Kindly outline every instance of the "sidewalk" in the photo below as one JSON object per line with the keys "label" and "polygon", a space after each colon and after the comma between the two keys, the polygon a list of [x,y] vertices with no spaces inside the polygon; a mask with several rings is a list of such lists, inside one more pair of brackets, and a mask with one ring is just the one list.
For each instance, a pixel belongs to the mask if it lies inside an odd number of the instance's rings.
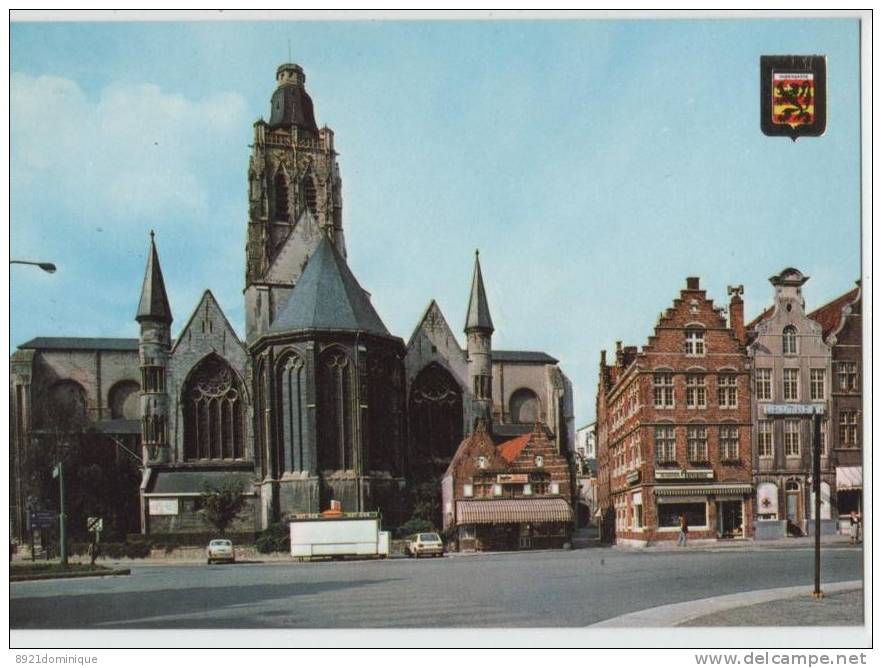
{"label": "sidewalk", "polygon": [[820,599],[812,598],[812,586],[803,586],[758,590],[655,607],[609,619],[593,625],[593,627],[614,628],[625,627],[666,628],[682,626],[699,627],[712,626],[863,626],[863,582],[858,580],[844,582],[822,583],[821,589],[825,596]]}
{"label": "sidewalk", "polygon": [[[679,552],[699,550],[709,551],[775,549],[782,549],[797,548],[808,549],[813,548],[815,544],[814,537],[807,536],[772,540],[735,539],[721,540],[696,540],[688,542],[686,547],[678,547],[674,541],[659,542],[643,547],[620,545],[610,546],[617,550],[629,552]],[[851,546],[849,536],[835,534],[821,537],[822,549],[830,546],[862,548],[862,543]]]}

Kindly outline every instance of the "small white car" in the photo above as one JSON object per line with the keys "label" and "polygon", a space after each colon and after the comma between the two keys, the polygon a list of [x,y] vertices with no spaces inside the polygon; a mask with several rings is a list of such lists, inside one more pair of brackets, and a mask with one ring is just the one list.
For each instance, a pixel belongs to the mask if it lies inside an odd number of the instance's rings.
{"label": "small white car", "polygon": [[232,542],[227,539],[215,539],[210,541],[207,548],[207,563],[210,564],[220,561],[231,563],[235,562],[235,553]]}
{"label": "small white car", "polygon": [[406,539],[404,550],[406,555],[418,558],[423,555],[439,556],[443,556],[444,550],[443,542],[437,533],[431,532],[424,532],[411,535]]}

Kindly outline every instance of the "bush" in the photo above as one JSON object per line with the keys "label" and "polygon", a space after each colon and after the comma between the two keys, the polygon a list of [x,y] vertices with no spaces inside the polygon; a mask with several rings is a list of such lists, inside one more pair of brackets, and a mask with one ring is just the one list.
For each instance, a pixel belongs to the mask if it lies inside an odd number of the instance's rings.
{"label": "bush", "polygon": [[290,552],[290,530],[288,524],[283,522],[273,524],[262,532],[259,533],[255,543],[256,549],[262,554],[267,554],[273,552],[282,552],[286,553]]}
{"label": "bush", "polygon": [[433,524],[428,520],[418,517],[413,517],[398,528],[397,533],[399,539],[415,533],[424,532],[431,532],[435,531]]}

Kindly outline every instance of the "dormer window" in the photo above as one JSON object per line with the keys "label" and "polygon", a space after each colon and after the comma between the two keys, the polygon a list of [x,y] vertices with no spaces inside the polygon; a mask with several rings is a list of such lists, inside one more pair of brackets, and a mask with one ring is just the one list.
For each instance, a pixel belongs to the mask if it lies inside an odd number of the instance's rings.
{"label": "dormer window", "polygon": [[537,455],[534,460],[535,466],[538,468],[542,468],[544,464],[544,460],[542,456],[541,455]]}
{"label": "dormer window", "polygon": [[695,329],[690,329],[686,331],[685,346],[685,354],[693,356],[703,356],[705,353],[705,333],[703,330]]}
{"label": "dormer window", "polygon": [[786,326],[783,331],[782,344],[784,355],[797,355],[797,332],[795,327],[791,326]]}

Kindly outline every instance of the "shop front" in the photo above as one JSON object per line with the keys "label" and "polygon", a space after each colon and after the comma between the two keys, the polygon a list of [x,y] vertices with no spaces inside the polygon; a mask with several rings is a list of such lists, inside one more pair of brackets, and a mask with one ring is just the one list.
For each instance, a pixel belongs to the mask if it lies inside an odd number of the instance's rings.
{"label": "shop front", "polygon": [[847,533],[850,528],[850,515],[852,511],[862,514],[863,503],[862,498],[862,466],[841,466],[836,468],[836,507],[838,514],[840,532]]}
{"label": "shop front", "polygon": [[689,532],[689,537],[695,539],[742,539],[752,533],[746,520],[750,516],[753,487],[749,484],[730,484],[682,485],[655,486],[657,523],[656,538],[660,540],[675,539],[679,534],[681,517],[685,517]]}
{"label": "shop front", "polygon": [[530,499],[460,500],[456,504],[456,539],[459,551],[500,551],[526,549],[563,548],[570,543],[575,518],[571,507],[564,498],[538,498]]}

